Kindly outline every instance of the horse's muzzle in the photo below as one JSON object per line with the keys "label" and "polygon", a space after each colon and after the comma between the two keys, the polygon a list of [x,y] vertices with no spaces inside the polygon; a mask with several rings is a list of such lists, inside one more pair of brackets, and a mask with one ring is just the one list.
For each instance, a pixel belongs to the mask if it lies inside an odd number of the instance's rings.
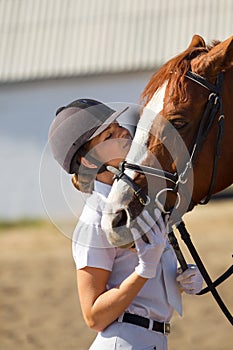
{"label": "horse's muzzle", "polygon": [[102,228],[104,231],[110,244],[115,247],[127,248],[132,246],[134,242],[133,241],[133,236],[132,236],[130,228],[129,229],[130,223],[130,219],[129,214],[126,209],[123,208],[114,213],[105,213],[102,218],[101,224]]}

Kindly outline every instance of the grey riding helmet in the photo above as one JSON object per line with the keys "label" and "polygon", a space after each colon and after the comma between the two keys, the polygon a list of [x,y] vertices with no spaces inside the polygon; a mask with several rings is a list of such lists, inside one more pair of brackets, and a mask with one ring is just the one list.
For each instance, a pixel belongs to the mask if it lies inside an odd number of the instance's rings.
{"label": "grey riding helmet", "polygon": [[124,112],[129,108],[126,107],[120,111],[117,111],[98,101],[90,99],[78,99],[63,107],[61,107],[57,110],[56,115],[49,129],[48,139],[53,155],[56,160],[63,168],[66,172],[71,174],[77,171],[73,166],[73,160],[78,151],[84,144],[98,135],[102,132]]}

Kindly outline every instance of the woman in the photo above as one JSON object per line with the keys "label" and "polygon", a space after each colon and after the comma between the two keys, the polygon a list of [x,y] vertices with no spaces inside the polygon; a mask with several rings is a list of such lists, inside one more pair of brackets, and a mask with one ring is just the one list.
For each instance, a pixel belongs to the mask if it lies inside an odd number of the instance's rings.
{"label": "woman", "polygon": [[[88,326],[98,332],[97,336],[90,349],[94,350],[115,349],[155,349],[159,350],[167,349],[167,336],[170,331],[169,322],[175,308],[181,315],[180,289],[192,295],[198,292],[202,289],[202,278],[196,266],[191,266],[183,273],[177,269],[177,263],[175,255],[168,241],[166,231],[166,225],[159,211],[155,209],[153,219],[145,210],[137,219],[137,225],[131,229],[135,244],[135,248],[124,249],[111,246],[108,242],[100,224],[106,198],[113,182],[113,175],[106,169],[107,164],[118,168],[119,163],[124,159],[129,149],[132,137],[128,129],[119,125],[117,121],[120,116],[128,118],[130,108],[128,107],[118,112],[97,101],[88,99],[81,99],[59,109],[49,131],[49,141],[55,158],[67,173],[74,174],[72,180],[75,187],[82,192],[91,192],[74,233],[73,240],[73,255],[77,269],[78,292],[84,318]],[[143,238],[146,235],[148,240],[146,244]],[[138,117],[138,113],[134,111],[134,116]]]}

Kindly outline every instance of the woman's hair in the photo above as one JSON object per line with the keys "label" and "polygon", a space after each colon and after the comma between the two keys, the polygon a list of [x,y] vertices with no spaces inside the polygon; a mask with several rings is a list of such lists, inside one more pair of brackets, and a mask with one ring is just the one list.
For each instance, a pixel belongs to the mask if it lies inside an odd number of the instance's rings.
{"label": "woman's hair", "polygon": [[76,189],[77,189],[82,192],[86,193],[90,193],[93,191],[95,176],[91,175],[80,175],[75,173],[72,177],[72,183]]}
{"label": "woman's hair", "polygon": [[94,181],[96,177],[96,173],[93,172],[88,168],[81,164],[81,157],[85,156],[88,150],[88,143],[90,142],[88,142],[85,144],[78,150],[73,158],[72,162],[75,166],[73,167],[76,169],[75,172],[72,177],[72,183],[76,189],[82,192],[87,193],[91,193],[93,190],[94,185]]}

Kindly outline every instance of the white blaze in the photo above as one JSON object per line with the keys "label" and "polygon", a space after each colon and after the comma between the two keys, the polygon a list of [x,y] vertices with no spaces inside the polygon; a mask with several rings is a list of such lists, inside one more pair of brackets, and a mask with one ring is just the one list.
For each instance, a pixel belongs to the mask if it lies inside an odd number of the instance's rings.
{"label": "white blaze", "polygon": [[[144,108],[136,130],[132,145],[126,159],[129,162],[133,162],[139,164],[145,159],[147,152],[147,145],[150,131],[154,120],[159,113],[163,108],[163,104],[167,83],[166,81],[161,88],[156,91],[152,98],[147,104]],[[127,175],[133,175],[133,171],[127,171]]]}
{"label": "white blaze", "polygon": [[[144,108],[141,117],[137,126],[136,132],[129,152],[126,159],[129,163],[139,164],[140,165],[147,156],[147,145],[150,132],[153,122],[156,117],[163,108],[163,103],[167,82],[161,88],[156,91],[152,98],[149,102]],[[115,181],[108,197],[107,202],[106,210],[102,218],[101,225],[106,232],[114,232],[114,229],[112,227],[112,222],[118,210],[123,209],[127,212],[128,202],[130,199],[124,196],[129,190],[129,185],[122,180],[118,180],[120,181]],[[131,170],[126,170],[125,172],[129,177],[133,178],[135,172]],[[128,244],[127,239],[123,244]],[[117,237],[120,235],[116,233]]]}

